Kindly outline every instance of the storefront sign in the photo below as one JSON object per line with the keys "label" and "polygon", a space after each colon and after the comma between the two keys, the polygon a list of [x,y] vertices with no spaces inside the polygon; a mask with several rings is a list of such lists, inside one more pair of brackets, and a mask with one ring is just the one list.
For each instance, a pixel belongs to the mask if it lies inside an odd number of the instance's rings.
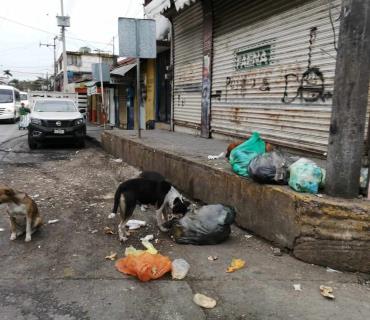
{"label": "storefront sign", "polygon": [[264,44],[262,45],[255,45],[250,47],[246,47],[239,49],[235,51],[235,70],[239,71],[244,70],[248,70],[254,68],[262,67],[267,66],[271,64],[271,58],[272,48],[271,44]]}

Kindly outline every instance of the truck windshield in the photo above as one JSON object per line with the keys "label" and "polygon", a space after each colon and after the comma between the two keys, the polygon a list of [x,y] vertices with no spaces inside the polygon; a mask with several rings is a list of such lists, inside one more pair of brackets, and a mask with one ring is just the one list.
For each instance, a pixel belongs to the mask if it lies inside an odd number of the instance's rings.
{"label": "truck windshield", "polygon": [[37,101],[35,102],[34,111],[37,112],[77,112],[77,108],[76,107],[72,101]]}
{"label": "truck windshield", "polygon": [[27,99],[27,94],[20,94],[21,101],[27,100],[28,98]]}
{"label": "truck windshield", "polygon": [[13,94],[12,90],[4,89],[0,89],[0,103],[9,103],[13,102]]}

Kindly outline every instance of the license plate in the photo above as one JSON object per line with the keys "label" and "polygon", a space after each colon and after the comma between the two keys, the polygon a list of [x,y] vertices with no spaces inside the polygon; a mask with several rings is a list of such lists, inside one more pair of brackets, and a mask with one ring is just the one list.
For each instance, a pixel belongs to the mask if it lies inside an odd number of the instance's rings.
{"label": "license plate", "polygon": [[66,132],[62,129],[54,129],[54,133],[57,134],[63,134]]}

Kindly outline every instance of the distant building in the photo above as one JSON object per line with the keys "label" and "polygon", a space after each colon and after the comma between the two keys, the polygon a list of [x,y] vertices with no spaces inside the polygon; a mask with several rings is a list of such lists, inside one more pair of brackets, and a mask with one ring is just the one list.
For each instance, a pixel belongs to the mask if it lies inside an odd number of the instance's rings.
{"label": "distant building", "polygon": [[[90,48],[86,47],[82,47],[79,51],[67,51],[67,68],[68,82],[69,86],[68,91],[75,92],[75,84],[83,82],[92,80],[92,64],[101,62],[110,66],[114,65],[118,57],[108,53],[92,53]],[[63,55],[61,54],[58,59],[57,62],[56,91],[63,91]]]}

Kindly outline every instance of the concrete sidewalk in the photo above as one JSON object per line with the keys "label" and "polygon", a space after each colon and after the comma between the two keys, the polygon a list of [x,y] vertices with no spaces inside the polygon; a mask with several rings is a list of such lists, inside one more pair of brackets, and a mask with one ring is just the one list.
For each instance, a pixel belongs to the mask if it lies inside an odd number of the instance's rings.
{"label": "concrete sidewalk", "polygon": [[307,262],[344,270],[370,272],[370,202],[357,199],[347,200],[297,193],[287,186],[263,185],[255,183],[249,179],[242,178],[233,173],[229,164],[224,157],[216,160],[208,160],[207,155],[217,155],[226,150],[227,142],[211,139],[205,139],[195,136],[160,130],[142,131],[142,138],[138,140],[136,131],[113,129],[102,133],[102,146],[106,151],[143,170],[152,170],[160,172],[176,186],[191,198],[200,200],[206,203],[221,203],[233,206],[237,212],[236,222],[240,226],[272,242],[277,246],[291,250],[296,257]]}
{"label": "concrete sidewalk", "polygon": [[87,122],[86,131],[87,138],[91,139],[96,142],[96,143],[101,144],[101,135],[104,131],[104,129],[103,127],[99,125],[95,125]]}

